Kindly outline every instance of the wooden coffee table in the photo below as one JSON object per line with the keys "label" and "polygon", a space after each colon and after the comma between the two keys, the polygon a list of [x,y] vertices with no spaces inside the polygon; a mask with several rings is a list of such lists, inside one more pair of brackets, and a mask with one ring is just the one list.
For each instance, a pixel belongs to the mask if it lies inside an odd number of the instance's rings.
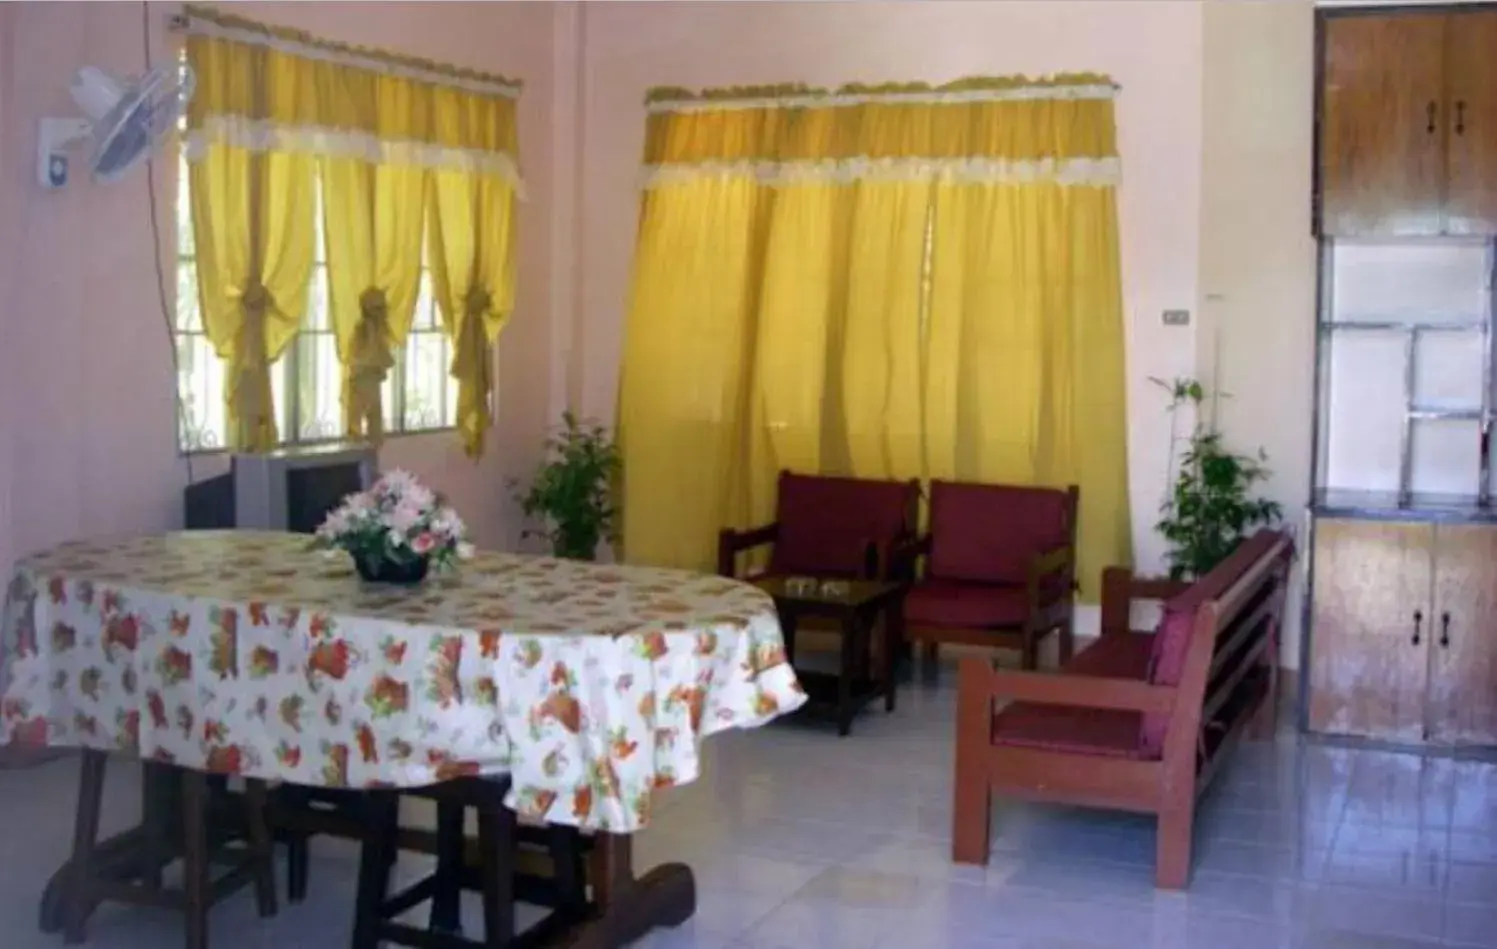
{"label": "wooden coffee table", "polygon": [[[886,711],[892,712],[896,706],[894,658],[899,642],[900,607],[908,585],[895,582],[775,576],[751,581],[773,598],[778,612],[788,657],[810,700],[804,708],[812,713],[830,714],[837,722],[840,737],[849,735],[854,714],[868,701],[882,695]],[[796,628],[800,619],[810,617],[836,621],[841,631],[839,670],[835,675],[807,669],[795,663]],[[876,677],[870,675],[872,636],[882,616],[884,633]]]}

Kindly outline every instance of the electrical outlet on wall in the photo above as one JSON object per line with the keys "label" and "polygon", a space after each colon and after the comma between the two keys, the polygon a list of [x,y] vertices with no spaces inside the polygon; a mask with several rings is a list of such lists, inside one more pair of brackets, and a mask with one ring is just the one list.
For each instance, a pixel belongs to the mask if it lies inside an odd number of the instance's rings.
{"label": "electrical outlet on wall", "polygon": [[1183,309],[1168,309],[1163,311],[1162,316],[1162,323],[1166,326],[1188,326],[1190,322],[1190,314],[1189,310]]}

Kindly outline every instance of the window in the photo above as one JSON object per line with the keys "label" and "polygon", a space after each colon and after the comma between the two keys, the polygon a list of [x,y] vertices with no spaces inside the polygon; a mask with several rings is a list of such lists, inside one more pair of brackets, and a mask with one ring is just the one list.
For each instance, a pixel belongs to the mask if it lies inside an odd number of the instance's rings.
{"label": "window", "polygon": [[[326,255],[320,199],[317,212],[316,256],[305,318],[297,337],[271,368],[271,382],[282,444],[303,444],[339,438],[343,430],[342,376],[330,319]],[[180,162],[176,220],[178,240],[175,338],[178,358],[179,428],[179,445],[184,452],[215,451],[227,446],[226,413],[223,398],[226,368],[204,333],[198,298],[186,159]],[[429,270],[423,261],[418,299],[409,334],[385,382],[382,397],[387,435],[452,428],[456,422],[457,383],[450,375],[451,343],[444,333],[432,291]]]}

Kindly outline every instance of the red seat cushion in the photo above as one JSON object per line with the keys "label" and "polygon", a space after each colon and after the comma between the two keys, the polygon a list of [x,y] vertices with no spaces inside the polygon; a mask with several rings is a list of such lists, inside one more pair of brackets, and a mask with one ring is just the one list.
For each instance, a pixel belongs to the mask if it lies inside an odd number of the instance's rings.
{"label": "red seat cushion", "polygon": [[906,595],[904,609],[905,621],[910,624],[945,628],[991,628],[1020,626],[1029,615],[1025,587],[1004,586],[940,579],[917,582]]}
{"label": "red seat cushion", "polygon": [[856,577],[864,574],[868,543],[887,544],[914,530],[913,518],[918,500],[918,483],[802,475],[785,472],[779,478],[776,520],[779,532],[771,554],[770,571],[777,574]]}
{"label": "red seat cushion", "polygon": [[994,716],[992,740],[994,745],[1029,748],[1046,751],[1119,758],[1141,758],[1138,742],[1141,715],[1137,712],[1049,705],[1017,701],[1003,708]]}
{"label": "red seat cushion", "polygon": [[1062,669],[1063,674],[1119,678],[1146,681],[1154,638],[1153,634],[1128,632],[1102,636],[1071,659]]}
{"label": "red seat cushion", "polygon": [[1036,556],[1070,544],[1072,511],[1068,492],[1056,489],[935,481],[930,486],[930,530],[932,541],[926,575],[946,579],[1022,585],[1026,582],[1029,564]]}

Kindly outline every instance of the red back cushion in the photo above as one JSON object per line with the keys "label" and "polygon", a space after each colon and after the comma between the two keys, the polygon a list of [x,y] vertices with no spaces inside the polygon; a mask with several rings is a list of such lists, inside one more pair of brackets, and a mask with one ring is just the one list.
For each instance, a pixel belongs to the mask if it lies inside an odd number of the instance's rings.
{"label": "red back cushion", "polygon": [[827,576],[860,576],[865,568],[868,543],[890,543],[902,534],[914,532],[913,517],[918,501],[918,483],[800,475],[786,472],[780,475],[777,502],[778,537],[772,549],[770,569],[773,573]]}
{"label": "red back cushion", "polygon": [[[1151,684],[1177,686],[1182,678],[1198,608],[1208,601],[1219,598],[1282,538],[1280,531],[1262,530],[1240,544],[1225,560],[1183,592],[1165,603],[1159,625],[1156,629],[1149,662],[1149,680]],[[1160,757],[1170,716],[1165,713],[1145,713],[1141,727],[1140,744],[1147,757]]]}
{"label": "red back cushion", "polygon": [[1068,491],[1056,489],[932,481],[930,500],[930,530],[933,542],[928,561],[928,574],[933,577],[1020,585],[1026,581],[1029,562],[1037,555],[1071,543],[1071,509]]}

